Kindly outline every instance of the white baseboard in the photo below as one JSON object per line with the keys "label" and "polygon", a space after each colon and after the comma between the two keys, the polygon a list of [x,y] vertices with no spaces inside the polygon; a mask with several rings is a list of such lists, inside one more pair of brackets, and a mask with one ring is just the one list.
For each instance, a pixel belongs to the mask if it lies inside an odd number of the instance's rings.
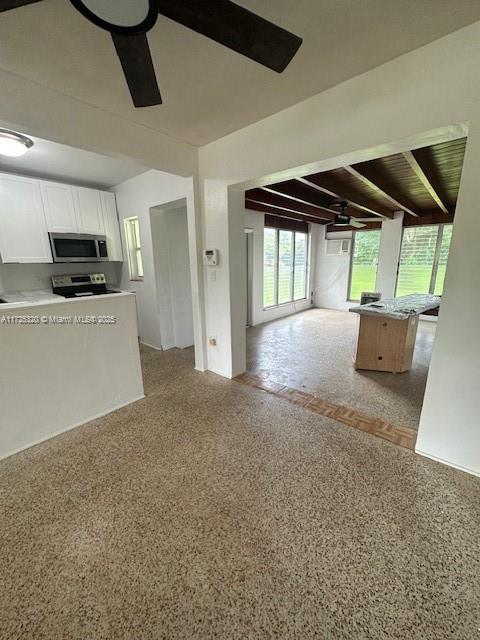
{"label": "white baseboard", "polygon": [[426,457],[435,461],[451,467],[464,472],[475,476],[480,477],[480,472],[453,463],[449,461],[432,455],[416,448],[415,453],[416,453],[424,457]]}
{"label": "white baseboard", "polygon": [[104,411],[87,418],[77,423],[70,425],[51,434],[46,437],[41,438],[4,454],[0,454],[0,461],[39,444],[73,429],[109,414],[112,412],[145,398],[144,393],[141,396],[120,404],[114,406]]}
{"label": "white baseboard", "polygon": [[163,348],[161,347],[155,346],[151,344],[141,340],[139,340],[140,344],[159,351],[163,351]]}

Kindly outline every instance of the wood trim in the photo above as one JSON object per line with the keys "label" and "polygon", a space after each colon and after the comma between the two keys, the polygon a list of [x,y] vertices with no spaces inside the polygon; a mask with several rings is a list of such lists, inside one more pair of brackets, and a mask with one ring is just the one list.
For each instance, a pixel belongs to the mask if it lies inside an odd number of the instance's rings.
{"label": "wood trim", "polygon": [[306,222],[298,221],[283,217],[270,214],[265,214],[265,227],[270,227],[275,229],[279,229],[299,232],[304,233],[308,233],[308,225]]}
{"label": "wood trim", "polygon": [[390,201],[395,207],[406,212],[413,216],[420,216],[419,212],[409,200],[402,194],[396,193],[390,184],[387,185],[385,181],[371,165],[366,162],[344,167],[350,174],[374,191]]}
{"label": "wood trim", "polygon": [[302,407],[317,414],[324,416],[351,427],[388,441],[398,446],[414,451],[417,436],[417,432],[412,428],[394,425],[379,418],[368,416],[353,409],[326,401],[312,394],[293,388],[289,387],[266,378],[262,378],[246,372],[234,378],[236,382],[258,389],[288,401],[292,404]]}
{"label": "wood trim", "polygon": [[[311,175],[304,178],[297,178],[298,181],[325,194],[338,199],[347,201],[350,206],[364,213],[371,215],[393,219],[394,213],[383,207],[374,201],[358,193],[349,186],[325,172],[325,173]],[[351,212],[350,215],[356,216],[356,212]]]}
{"label": "wood trim", "polygon": [[443,213],[438,210],[427,212],[420,217],[415,217],[405,216],[403,220],[403,227],[413,226],[439,224],[454,223],[454,216],[452,213],[446,214]]}

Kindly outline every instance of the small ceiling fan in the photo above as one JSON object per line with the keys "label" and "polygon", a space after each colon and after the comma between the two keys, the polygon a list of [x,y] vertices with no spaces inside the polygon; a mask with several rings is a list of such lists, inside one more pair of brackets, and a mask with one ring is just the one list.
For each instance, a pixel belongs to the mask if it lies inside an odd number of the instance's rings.
{"label": "small ceiling fan", "polygon": [[326,224],[326,226],[350,226],[356,228],[363,228],[367,226],[356,218],[349,215],[344,212],[348,205],[348,201],[343,201],[338,203],[341,209],[341,212],[337,213],[333,221]]}
{"label": "small ceiling fan", "polygon": [[[155,24],[159,13],[279,73],[287,67],[302,43],[301,38],[274,24],[229,0],[70,0],[71,4],[91,22],[110,33],[125,76],[135,108],[162,104],[146,34]],[[0,12],[42,1],[38,0],[0,0]]]}

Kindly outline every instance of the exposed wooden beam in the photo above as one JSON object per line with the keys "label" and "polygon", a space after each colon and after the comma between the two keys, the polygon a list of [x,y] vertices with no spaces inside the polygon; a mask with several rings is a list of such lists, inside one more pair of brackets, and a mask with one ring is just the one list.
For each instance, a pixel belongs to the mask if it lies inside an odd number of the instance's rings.
{"label": "exposed wooden beam", "polygon": [[449,210],[446,203],[449,202],[443,194],[443,188],[429,157],[422,148],[417,150],[404,152],[403,156],[408,163],[431,197],[436,203],[443,213],[448,214]]}
{"label": "exposed wooden beam", "polygon": [[271,187],[263,187],[262,190],[274,195],[279,196],[283,198],[288,199],[292,208],[301,208],[304,206],[315,208],[319,215],[323,215],[324,219],[331,220],[338,212],[334,209],[332,209],[326,205],[313,204],[307,200],[296,197],[278,190],[276,185],[272,185]]}
{"label": "exposed wooden beam", "polygon": [[330,221],[334,219],[336,214],[335,210],[322,209],[312,205],[303,203],[291,198],[278,194],[266,189],[257,188],[246,191],[245,195],[246,199],[263,204],[272,206],[300,213],[326,221]]}
{"label": "exposed wooden beam", "polygon": [[[359,193],[349,185],[344,183],[339,179],[331,175],[327,171],[323,173],[310,175],[303,178],[298,178],[297,181],[302,183],[327,195],[336,199],[344,200],[348,202],[350,206],[362,212],[370,215],[372,214],[381,217],[393,218],[393,212],[388,209],[383,207],[373,200]],[[355,215],[354,211],[349,215]]]}
{"label": "exposed wooden beam", "polygon": [[370,161],[344,167],[349,173],[371,189],[378,193],[383,197],[388,200],[396,207],[413,216],[419,216],[419,212],[404,194],[397,193],[397,191],[375,168],[371,163],[375,161]]}
{"label": "exposed wooden beam", "polygon": [[303,222],[307,222],[313,224],[320,224],[322,225],[327,223],[327,221],[312,217],[292,211],[259,203],[246,199],[245,204],[246,209],[262,213],[265,213]]}
{"label": "exposed wooden beam", "polygon": [[[336,209],[332,207],[332,201],[337,200],[339,198],[329,196],[304,183],[300,180],[290,180],[263,187],[263,190],[280,195],[295,201],[317,207],[322,211],[333,214],[339,213],[340,209]],[[345,210],[345,214],[355,216],[358,212],[347,206]]]}

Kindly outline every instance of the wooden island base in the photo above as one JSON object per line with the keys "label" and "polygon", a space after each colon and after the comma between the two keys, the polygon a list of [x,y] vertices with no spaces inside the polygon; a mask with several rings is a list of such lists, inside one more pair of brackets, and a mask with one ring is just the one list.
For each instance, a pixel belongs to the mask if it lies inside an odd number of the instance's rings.
{"label": "wooden island base", "polygon": [[408,371],[411,367],[418,325],[418,315],[413,315],[403,319],[394,319],[385,316],[361,314],[355,364],[355,369],[361,369],[396,373]]}

